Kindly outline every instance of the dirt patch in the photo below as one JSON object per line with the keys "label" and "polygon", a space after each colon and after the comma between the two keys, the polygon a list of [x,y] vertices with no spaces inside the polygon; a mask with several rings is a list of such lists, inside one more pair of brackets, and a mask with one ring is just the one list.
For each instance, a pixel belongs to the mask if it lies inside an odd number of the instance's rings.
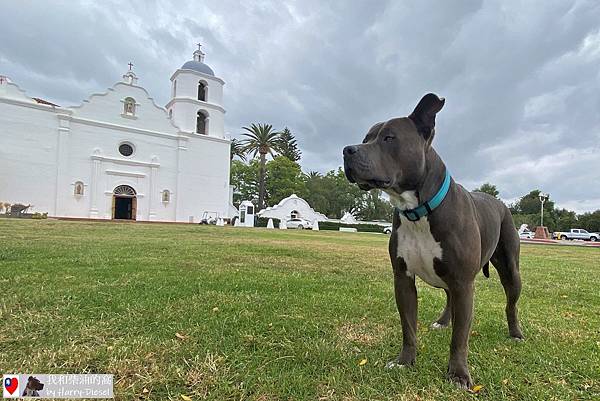
{"label": "dirt patch", "polygon": [[379,324],[369,323],[364,320],[357,322],[347,322],[341,325],[338,329],[338,333],[341,339],[347,342],[364,345],[372,345],[381,342],[386,333],[386,326]]}

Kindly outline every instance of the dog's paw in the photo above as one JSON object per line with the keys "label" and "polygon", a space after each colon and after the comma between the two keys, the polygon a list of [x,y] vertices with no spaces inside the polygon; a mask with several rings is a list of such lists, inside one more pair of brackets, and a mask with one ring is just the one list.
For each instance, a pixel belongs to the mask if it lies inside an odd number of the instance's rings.
{"label": "dog's paw", "polygon": [[510,339],[516,342],[524,342],[525,340],[523,336],[522,335],[518,336],[513,336],[511,335]]}
{"label": "dog's paw", "polygon": [[436,330],[444,329],[448,327],[448,324],[444,325],[436,321],[437,322],[433,322],[430,327],[431,329]]}
{"label": "dog's paw", "polygon": [[394,360],[389,362],[385,364],[385,368],[388,369],[399,369],[410,368],[415,363],[401,363],[396,359]]}
{"label": "dog's paw", "polygon": [[469,390],[473,385],[469,372],[466,370],[461,369],[461,371],[449,371],[447,375],[448,380],[454,383],[460,388],[465,390]]}
{"label": "dog's paw", "polygon": [[414,365],[416,359],[414,353],[407,352],[403,352],[394,360],[389,362],[385,365],[386,369],[390,369],[410,367]]}
{"label": "dog's paw", "polygon": [[519,327],[514,327],[516,328],[509,328],[509,334],[511,338],[512,339],[516,341],[524,341],[524,337]]}

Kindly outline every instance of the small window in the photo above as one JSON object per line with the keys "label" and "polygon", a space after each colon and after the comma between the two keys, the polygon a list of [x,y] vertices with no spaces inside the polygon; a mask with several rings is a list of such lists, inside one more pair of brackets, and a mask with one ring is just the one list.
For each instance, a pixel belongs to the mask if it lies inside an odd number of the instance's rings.
{"label": "small window", "polygon": [[124,114],[132,116],[135,115],[135,100],[130,97],[126,97],[124,101]]}
{"label": "small window", "polygon": [[172,118],[172,110],[173,109],[169,110],[169,118]]}
{"label": "small window", "polygon": [[253,206],[247,206],[247,214],[254,214]]}
{"label": "small window", "polygon": [[74,196],[75,196],[79,197],[84,195],[84,185],[81,181],[77,181],[74,185]]}
{"label": "small window", "polygon": [[176,97],[177,87],[177,80],[173,81],[173,97]]}
{"label": "small window", "polygon": [[206,101],[207,90],[207,86],[205,82],[199,81],[198,86],[198,100],[205,101]]}
{"label": "small window", "polygon": [[134,149],[132,145],[128,143],[123,143],[121,144],[120,144],[118,149],[120,154],[126,157],[127,157],[131,156],[134,152]]}
{"label": "small window", "polygon": [[170,195],[171,195],[169,190],[163,190],[162,193],[162,202],[165,203],[169,203],[170,201]]}

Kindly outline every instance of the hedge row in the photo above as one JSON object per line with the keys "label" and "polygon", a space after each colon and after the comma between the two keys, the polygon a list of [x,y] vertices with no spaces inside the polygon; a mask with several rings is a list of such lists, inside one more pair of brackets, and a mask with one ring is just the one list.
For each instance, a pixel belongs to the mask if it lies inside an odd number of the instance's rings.
{"label": "hedge row", "polygon": [[[339,231],[339,227],[350,228],[356,228],[358,232],[375,232],[382,233],[384,227],[376,224],[348,224],[336,222],[331,222],[328,221],[324,222],[319,222],[319,230],[328,230]],[[255,227],[266,227],[269,219],[260,217],[255,221]],[[279,220],[273,218],[273,223],[275,228],[279,228]]]}
{"label": "hedge row", "polygon": [[319,228],[322,230],[330,230],[339,231],[339,227],[348,228],[356,228],[358,232],[375,232],[382,233],[384,227],[376,224],[348,224],[336,222],[332,222],[326,221],[328,222],[319,222]]}
{"label": "hedge row", "polygon": [[[257,217],[255,221],[255,227],[266,227],[268,223],[269,218]],[[275,228],[279,228],[279,220],[275,219],[273,219],[273,223]]]}

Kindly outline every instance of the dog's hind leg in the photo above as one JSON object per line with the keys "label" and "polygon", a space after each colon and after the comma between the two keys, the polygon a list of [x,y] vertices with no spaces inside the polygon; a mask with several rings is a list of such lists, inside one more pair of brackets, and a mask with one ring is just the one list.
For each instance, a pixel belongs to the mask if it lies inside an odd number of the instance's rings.
{"label": "dog's hind leg", "polygon": [[441,315],[436,321],[432,323],[431,328],[436,329],[447,328],[450,323],[452,315],[452,311],[451,300],[450,292],[444,288],[446,295],[446,305]]}
{"label": "dog's hind leg", "polygon": [[508,212],[502,223],[499,243],[493,255],[491,260],[498,273],[505,292],[507,301],[506,310],[506,315],[508,323],[509,333],[512,338],[522,340],[523,336],[518,319],[517,304],[521,291],[521,279],[519,269],[519,263],[520,241],[511,217]]}

